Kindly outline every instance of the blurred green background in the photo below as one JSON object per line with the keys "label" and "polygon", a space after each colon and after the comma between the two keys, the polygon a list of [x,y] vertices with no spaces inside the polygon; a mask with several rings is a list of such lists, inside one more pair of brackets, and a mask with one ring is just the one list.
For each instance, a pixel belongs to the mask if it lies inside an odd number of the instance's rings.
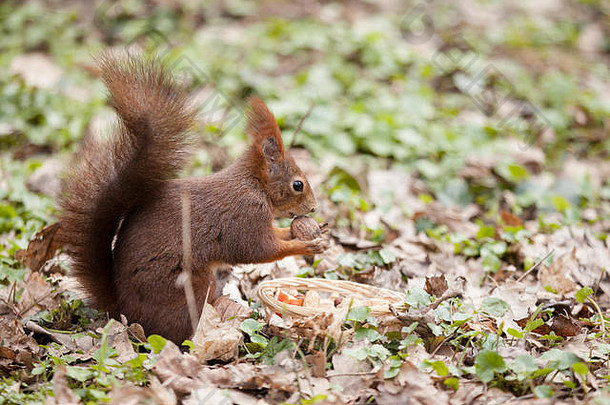
{"label": "blurred green background", "polygon": [[[598,0],[532,2],[528,4],[487,0],[463,0],[454,2],[382,1],[246,1],[129,0],[125,1],[3,1],[0,5],[0,199],[0,225],[5,265],[16,248],[23,247],[33,232],[54,219],[54,200],[26,187],[26,179],[49,158],[57,156],[64,163],[85,131],[95,131],[113,116],[104,102],[105,92],[95,73],[94,56],[105,49],[131,47],[161,56],[185,79],[202,105],[199,132],[202,147],[188,173],[201,175],[227,164],[245,145],[241,115],[245,97],[256,93],[271,106],[288,141],[298,122],[313,104],[313,109],[295,143],[309,150],[327,178],[325,189],[336,204],[346,202],[365,185],[355,182],[358,173],[375,168],[400,167],[421,181],[420,199],[461,206],[475,201],[491,214],[497,213],[506,190],[516,197],[509,202],[514,213],[526,215],[529,209],[560,212],[564,223],[609,219],[610,184],[604,174],[610,143],[610,3]],[[366,201],[359,200],[359,208],[366,208]]]}

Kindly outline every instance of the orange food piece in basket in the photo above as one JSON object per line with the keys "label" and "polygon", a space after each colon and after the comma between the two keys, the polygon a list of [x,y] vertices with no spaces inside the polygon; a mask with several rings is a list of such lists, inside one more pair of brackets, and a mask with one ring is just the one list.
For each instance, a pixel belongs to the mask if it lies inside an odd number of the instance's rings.
{"label": "orange food piece in basket", "polygon": [[292,296],[283,292],[281,290],[278,296],[278,301],[283,302],[287,304],[299,306],[303,306],[304,298],[305,298],[303,294],[299,294],[295,297]]}

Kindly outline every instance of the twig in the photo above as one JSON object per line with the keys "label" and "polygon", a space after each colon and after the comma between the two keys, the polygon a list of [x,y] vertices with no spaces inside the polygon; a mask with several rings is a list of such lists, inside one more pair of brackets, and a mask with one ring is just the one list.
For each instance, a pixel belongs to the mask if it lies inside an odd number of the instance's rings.
{"label": "twig", "polygon": [[600,318],[600,322],[602,337],[602,339],[605,339],[606,333],[605,324],[605,320],[603,316],[603,312],[599,306],[594,300],[589,297],[587,297],[587,299],[595,308]]}
{"label": "twig", "polygon": [[312,103],[309,108],[308,110],[299,122],[293,134],[293,135],[289,148],[290,150],[293,147],[296,139],[297,134],[299,133],[303,124],[305,120],[311,113],[314,107],[314,104]]}
{"label": "twig", "polygon": [[191,228],[191,204],[190,191],[187,187],[183,187],[181,191],[182,209],[182,233],[183,255],[183,261],[182,278],[185,295],[193,331],[195,333],[198,321],[196,301],[192,284],[192,275],[191,271],[192,265]]}
{"label": "twig", "polygon": [[362,376],[373,375],[377,374],[378,370],[374,370],[376,371],[364,372],[342,373],[336,374],[331,374],[327,375],[327,378],[337,377],[350,376]]}
{"label": "twig", "polygon": [[598,280],[595,285],[594,292],[595,296],[597,294],[599,287],[606,273],[606,268],[605,266],[602,270],[602,271]]}
{"label": "twig", "polygon": [[434,349],[430,354],[430,358],[432,358],[444,344],[452,338],[454,337],[455,333],[451,333],[451,334],[441,341]]}
{"label": "twig", "polygon": [[518,279],[517,278],[517,282],[520,282],[538,267],[549,257],[554,253],[555,249],[551,249],[550,251],[546,253],[544,257],[542,258],[537,262],[529,269]]}

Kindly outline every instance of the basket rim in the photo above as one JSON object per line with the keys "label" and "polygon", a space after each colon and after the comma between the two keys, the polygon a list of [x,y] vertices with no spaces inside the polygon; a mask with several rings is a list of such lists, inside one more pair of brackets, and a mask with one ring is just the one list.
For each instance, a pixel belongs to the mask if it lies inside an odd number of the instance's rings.
{"label": "basket rim", "polygon": [[371,315],[392,315],[388,305],[392,304],[397,307],[402,307],[404,303],[404,297],[396,291],[345,280],[332,280],[320,278],[309,278],[288,277],[262,281],[257,288],[257,294],[267,309],[282,314],[301,316],[313,316],[321,314],[340,312],[344,309],[338,308],[334,311],[330,311],[319,308],[304,307],[280,302],[275,298],[275,294],[278,289],[304,289],[317,291],[334,292],[354,298],[369,307]]}

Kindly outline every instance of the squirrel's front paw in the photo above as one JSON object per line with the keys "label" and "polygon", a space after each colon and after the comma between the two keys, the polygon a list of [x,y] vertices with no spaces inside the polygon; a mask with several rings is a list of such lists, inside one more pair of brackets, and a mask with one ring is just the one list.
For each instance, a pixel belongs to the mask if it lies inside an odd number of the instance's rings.
{"label": "squirrel's front paw", "polygon": [[329,241],[325,238],[321,237],[312,240],[304,241],[307,251],[306,255],[311,255],[323,253],[329,246]]}
{"label": "squirrel's front paw", "polygon": [[322,234],[327,234],[329,231],[329,226],[328,222],[323,222],[319,224],[319,228]]}

